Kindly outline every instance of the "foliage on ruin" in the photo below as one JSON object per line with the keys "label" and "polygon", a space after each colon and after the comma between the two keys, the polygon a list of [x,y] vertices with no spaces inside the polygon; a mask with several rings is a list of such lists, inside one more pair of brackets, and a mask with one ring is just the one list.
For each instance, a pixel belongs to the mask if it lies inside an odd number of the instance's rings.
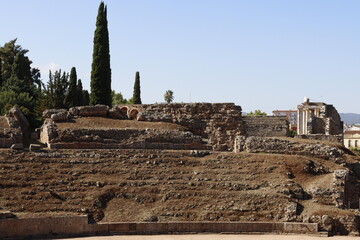
{"label": "foliage on ruin", "polygon": [[133,96],[132,101],[133,99],[133,104],[142,104],[141,98],[140,81],[140,76],[139,72],[136,72],[135,76],[135,80],[134,87]]}
{"label": "foliage on ruin", "polygon": [[258,109],[258,110],[253,111],[255,112],[250,111],[250,112],[245,115],[249,116],[267,116],[267,113],[266,112],[262,112],[262,111]]}
{"label": "foliage on ruin", "polygon": [[91,75],[91,84],[90,104],[94,105],[99,104],[112,105],[111,92],[111,78],[110,57],[108,29],[107,16],[107,8],[102,1],[99,6],[97,18],[96,23],[96,27],[94,35],[93,56]]}

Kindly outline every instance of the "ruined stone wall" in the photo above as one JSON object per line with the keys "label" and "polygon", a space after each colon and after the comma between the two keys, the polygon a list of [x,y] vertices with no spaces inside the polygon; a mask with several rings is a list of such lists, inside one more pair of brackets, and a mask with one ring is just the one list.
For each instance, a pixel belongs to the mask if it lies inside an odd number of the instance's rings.
{"label": "ruined stone wall", "polygon": [[244,151],[252,153],[261,153],[259,152],[268,153],[286,154],[301,155],[310,155],[328,158],[333,156],[334,158],[342,156],[344,153],[341,149],[323,144],[309,144],[275,138],[256,137],[252,136],[251,137],[237,136],[235,143],[235,152],[240,152]]}
{"label": "ruined stone wall", "polygon": [[330,118],[329,130],[329,134],[334,135],[342,134],[343,132],[343,123],[339,114],[333,105],[327,105],[327,114],[328,118]]}
{"label": "ruined stone wall", "polygon": [[250,136],[271,137],[280,137],[289,136],[289,124],[286,116],[245,116],[243,117],[245,132],[246,136]]}
{"label": "ruined stone wall", "polygon": [[301,135],[296,135],[295,138],[304,139],[309,139],[313,140],[326,141],[336,143],[343,144],[343,136],[342,134],[338,135],[334,135],[316,134],[305,134]]}
{"label": "ruined stone wall", "polygon": [[313,134],[321,134],[325,133],[326,121],[326,119],[325,118],[321,118],[313,117],[311,127],[312,127],[311,132]]}
{"label": "ruined stone wall", "polygon": [[318,234],[318,224],[314,223],[291,223],[269,222],[168,222],[164,223],[150,222],[127,222],[111,223],[89,224],[87,216],[71,216],[67,217],[39,218],[17,219],[8,219],[0,220],[0,238],[22,238],[43,237],[47,238],[57,236],[84,236],[98,234],[102,235],[115,234],[159,234],[182,233],[202,233],[206,232],[211,233],[235,232],[237,233],[246,232],[250,233],[255,232],[271,233],[314,234]]}
{"label": "ruined stone wall", "polygon": [[188,104],[178,103],[172,104],[154,104],[132,105],[119,105],[118,108],[123,109],[131,119],[136,119],[139,121],[150,121],[159,122],[159,121],[175,123],[186,127],[190,131],[195,134],[208,139],[214,150],[225,151],[232,150],[234,144],[235,136],[243,133],[243,124],[241,114],[241,107],[231,103],[192,103]]}
{"label": "ruined stone wall", "polygon": [[13,144],[18,143],[22,143],[23,139],[23,135],[20,127],[15,120],[8,117],[1,117],[4,118],[9,123],[8,126],[0,129],[0,148],[8,148],[12,146]]}
{"label": "ruined stone wall", "polygon": [[[234,146],[235,137],[239,135],[276,137],[289,135],[289,125],[286,117],[249,117],[251,116],[242,117],[241,112],[241,107],[237,106],[233,103],[192,103],[188,104],[180,103],[172,104],[151,104],[129,105],[118,105],[111,108],[103,105],[75,107],[68,110],[48,110],[44,112],[43,116],[53,119],[56,122],[66,121],[71,118],[94,116],[99,117],[108,117],[118,119],[130,119],[139,121],[160,122],[166,122],[178,124],[185,127],[193,134],[199,136],[211,146],[213,150],[220,151],[232,151]],[[54,128],[43,128],[41,140],[45,143],[51,143],[54,147],[56,141],[69,142],[62,139],[48,139],[49,131]],[[93,132],[90,136],[98,136],[99,144],[95,144],[97,140],[93,140],[93,147],[99,146],[110,147],[111,144],[104,145],[99,134]],[[81,132],[74,135],[80,138]],[[170,135],[166,138],[171,144]],[[80,139],[76,142],[88,142]],[[179,134],[173,134],[175,138]],[[58,133],[58,135],[65,134],[63,133]],[[64,147],[69,145],[62,144]],[[191,143],[190,145],[198,146]],[[72,139],[75,143],[75,138]]]}
{"label": "ruined stone wall", "polygon": [[191,133],[177,130],[142,129],[61,129],[57,128],[55,123],[49,119],[46,124],[42,127],[41,136],[41,142],[47,144],[50,149],[60,149],[64,148],[71,149],[97,149],[101,148],[112,149],[164,149],[187,150],[191,149],[198,150],[209,150],[211,147],[201,140],[202,138]]}

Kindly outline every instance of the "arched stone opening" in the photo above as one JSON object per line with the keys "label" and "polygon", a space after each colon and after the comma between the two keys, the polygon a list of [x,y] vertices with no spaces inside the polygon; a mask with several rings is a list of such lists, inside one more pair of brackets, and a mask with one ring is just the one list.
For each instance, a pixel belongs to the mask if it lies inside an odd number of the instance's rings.
{"label": "arched stone opening", "polygon": [[120,106],[120,110],[126,115],[128,115],[128,111],[129,111],[128,107],[124,106],[122,106],[121,108]]}
{"label": "arched stone opening", "polygon": [[130,118],[128,119],[135,120],[137,119],[137,116],[139,112],[137,109],[132,109],[129,114],[128,116]]}

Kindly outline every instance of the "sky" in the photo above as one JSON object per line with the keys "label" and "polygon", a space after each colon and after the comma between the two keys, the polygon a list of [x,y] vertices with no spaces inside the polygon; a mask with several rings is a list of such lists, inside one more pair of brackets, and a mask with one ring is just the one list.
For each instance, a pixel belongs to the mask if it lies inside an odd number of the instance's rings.
{"label": "sky", "polygon": [[[259,109],[270,114],[274,110],[283,110],[294,109],[307,97],[311,100],[332,104],[342,113],[360,113],[359,95],[360,83],[360,0],[180,0],[107,0],[110,47],[112,78],[112,89],[123,94],[126,99],[132,97],[136,70],[140,72],[141,82],[141,96],[143,103],[164,102],[164,92],[171,89],[174,93],[174,102],[233,102],[241,107],[245,113]],[[0,46],[15,38],[22,47],[29,50],[28,56],[33,62],[32,67],[38,67],[41,71],[43,81],[48,82],[48,71],[61,69],[70,73],[71,67],[76,67],[78,78],[82,79],[84,88],[90,90],[90,78],[94,32],[97,12],[100,0],[63,0],[59,1],[39,0],[0,0],[2,8],[0,16]]]}

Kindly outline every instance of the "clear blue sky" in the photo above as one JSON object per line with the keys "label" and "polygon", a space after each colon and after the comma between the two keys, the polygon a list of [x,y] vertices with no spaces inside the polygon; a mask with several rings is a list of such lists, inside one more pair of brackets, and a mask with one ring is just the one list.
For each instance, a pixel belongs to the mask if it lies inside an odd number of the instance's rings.
{"label": "clear blue sky", "polygon": [[[245,112],[260,109],[269,113],[276,109],[293,109],[307,96],[312,100],[334,104],[339,112],[351,112],[360,113],[359,95],[360,83],[360,1],[353,0],[182,0],[107,0],[112,76],[112,87],[116,92],[120,92],[127,98],[132,96],[135,72],[140,71],[143,103],[163,102],[164,92],[169,89],[174,90],[175,102],[233,102],[242,107]],[[18,38],[18,44],[31,51],[27,54],[33,62],[33,66],[40,67],[43,81],[48,82],[48,70],[62,69],[68,71],[75,66],[85,88],[89,89],[92,54],[92,45],[97,11],[100,1],[90,0],[63,0],[59,1],[39,0],[0,0],[2,8],[0,16],[0,46],[14,38]]]}

